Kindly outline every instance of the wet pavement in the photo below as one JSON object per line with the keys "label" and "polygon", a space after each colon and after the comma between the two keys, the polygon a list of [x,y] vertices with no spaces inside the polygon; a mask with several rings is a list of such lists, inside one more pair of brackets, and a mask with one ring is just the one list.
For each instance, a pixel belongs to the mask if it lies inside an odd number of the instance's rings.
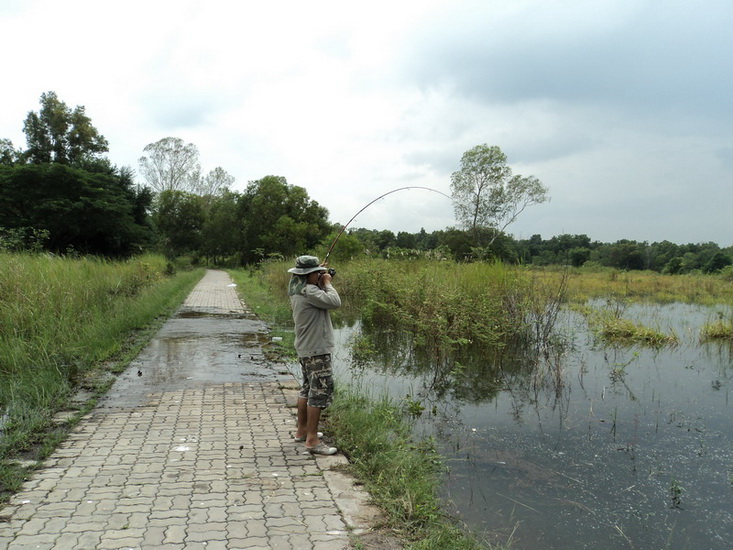
{"label": "wet pavement", "polygon": [[332,550],[352,548],[354,538],[367,533],[378,514],[351,480],[338,469],[347,462],[343,456],[314,457],[293,441],[297,384],[285,368],[267,362],[261,347],[269,340],[268,328],[242,304],[229,276],[223,271],[209,270],[184,303],[122,375],[106,395],[0,513],[0,548],[11,550],[41,549],[86,550],[92,549],[211,550],[265,549]]}

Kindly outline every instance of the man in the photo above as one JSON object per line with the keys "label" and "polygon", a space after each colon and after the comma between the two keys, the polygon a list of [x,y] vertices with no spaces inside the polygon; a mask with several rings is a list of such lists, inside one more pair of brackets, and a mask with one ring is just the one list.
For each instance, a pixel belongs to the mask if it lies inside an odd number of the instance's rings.
{"label": "man", "polygon": [[334,344],[333,331],[329,311],[341,306],[340,296],[331,284],[332,277],[315,256],[304,255],[297,258],[295,267],[288,270],[292,275],[288,288],[295,327],[295,346],[302,369],[302,385],[297,402],[297,428],[294,440],[304,443],[307,450],[314,454],[331,455],[337,453],[337,448],[326,445],[320,439],[321,434],[317,431],[322,410],[328,407],[332,401],[334,386],[331,362],[331,355]]}

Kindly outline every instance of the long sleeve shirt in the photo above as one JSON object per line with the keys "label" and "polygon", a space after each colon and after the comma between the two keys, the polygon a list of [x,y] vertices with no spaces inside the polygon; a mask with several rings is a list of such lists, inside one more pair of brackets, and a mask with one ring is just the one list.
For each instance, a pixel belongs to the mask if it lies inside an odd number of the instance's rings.
{"label": "long sleeve shirt", "polygon": [[290,299],[295,327],[295,348],[299,357],[309,357],[333,353],[334,342],[333,329],[330,317],[329,311],[340,307],[341,301],[339,294],[332,285],[328,284],[322,289],[316,285],[308,284],[299,294],[291,295]]}

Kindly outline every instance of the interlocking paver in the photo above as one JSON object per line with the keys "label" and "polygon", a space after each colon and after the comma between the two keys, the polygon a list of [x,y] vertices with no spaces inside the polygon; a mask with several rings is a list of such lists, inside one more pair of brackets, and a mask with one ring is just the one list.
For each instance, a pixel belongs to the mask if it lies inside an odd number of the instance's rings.
{"label": "interlocking paver", "polygon": [[[161,550],[289,548],[324,550],[349,548],[348,529],[317,460],[290,439],[294,426],[293,403],[288,403],[274,368],[269,376],[258,344],[242,343],[242,333],[249,331],[261,339],[266,329],[240,300],[226,272],[209,270],[178,311],[99,404],[0,512],[0,547],[15,550],[33,549],[78,550],[135,548]],[[176,353],[176,346],[186,348],[183,356]]]}

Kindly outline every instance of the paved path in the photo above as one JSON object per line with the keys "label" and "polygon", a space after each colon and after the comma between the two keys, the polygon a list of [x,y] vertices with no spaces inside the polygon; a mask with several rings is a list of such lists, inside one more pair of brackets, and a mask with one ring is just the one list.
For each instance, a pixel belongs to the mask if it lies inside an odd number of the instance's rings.
{"label": "paved path", "polygon": [[93,410],[0,513],[0,549],[90,549],[213,550],[258,549],[350,549],[350,534],[365,531],[374,514],[348,479],[331,468],[346,461],[341,457],[313,457],[293,441],[295,394],[292,375],[276,371],[263,357],[261,346],[267,339],[267,327],[255,318],[240,301],[228,275],[221,271],[209,271],[175,314]]}

